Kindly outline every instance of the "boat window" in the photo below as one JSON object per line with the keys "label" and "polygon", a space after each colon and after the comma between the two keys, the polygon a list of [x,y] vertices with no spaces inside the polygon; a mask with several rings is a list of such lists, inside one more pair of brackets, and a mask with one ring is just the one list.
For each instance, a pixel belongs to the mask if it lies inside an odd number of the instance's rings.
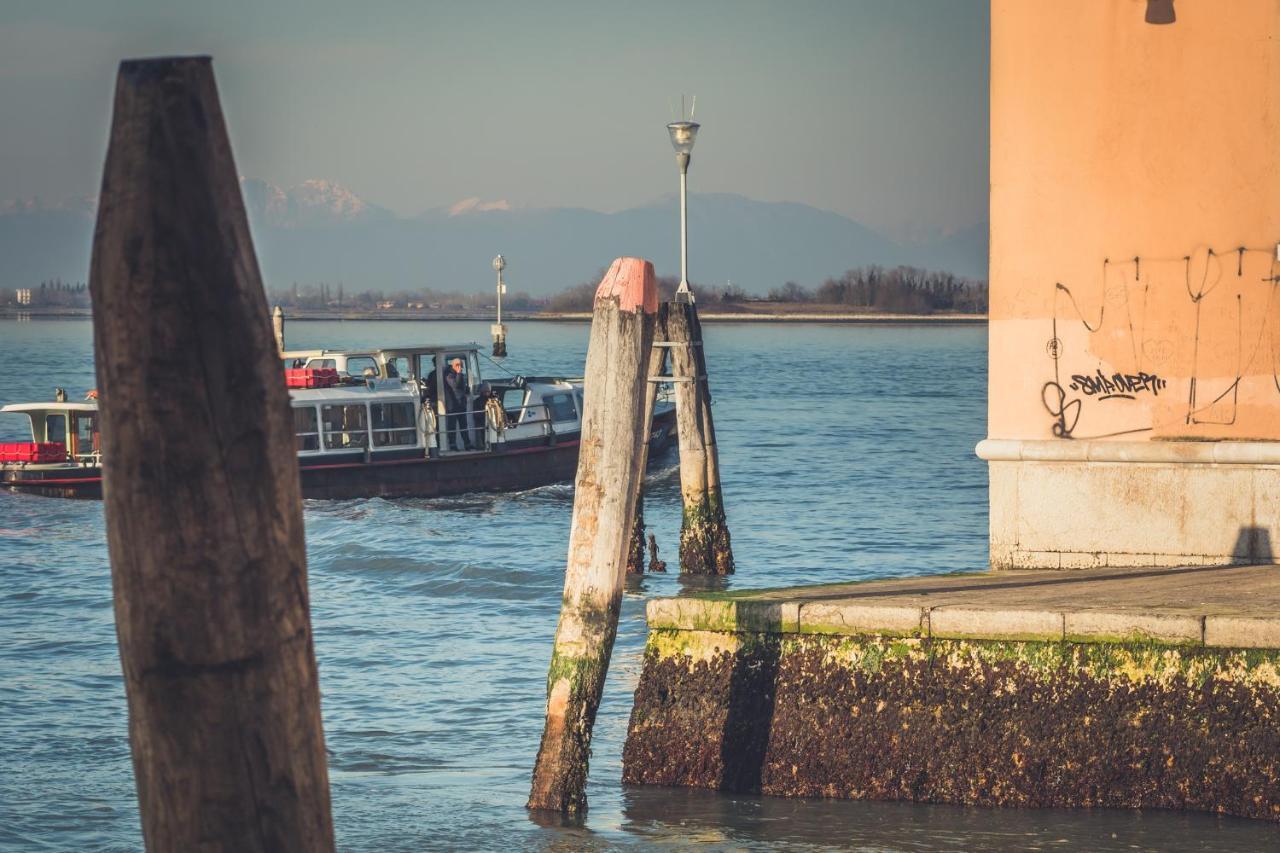
{"label": "boat window", "polygon": [[332,358],[312,358],[307,362],[306,367],[310,369],[336,369],[336,360]]}
{"label": "boat window", "polygon": [[408,357],[401,356],[387,359],[384,373],[387,378],[401,377],[405,378],[409,377],[411,371]]}
{"label": "boat window", "polygon": [[375,403],[370,405],[372,431],[374,447],[414,446],[417,442],[416,416],[415,407],[412,403],[398,403]]}
{"label": "boat window", "polygon": [[368,444],[368,432],[367,407],[362,403],[356,404],[344,404],[326,405],[322,407],[322,417],[324,428],[324,445],[326,449],[336,450],[365,448]]}
{"label": "boat window", "polygon": [[502,400],[502,404],[507,416],[510,421],[518,421],[522,414],[522,410],[528,393],[526,389],[516,388],[510,388],[503,391]]}
{"label": "boat window", "polygon": [[346,371],[349,376],[356,377],[363,376],[366,370],[372,370],[374,376],[380,376],[381,372],[378,367],[376,360],[368,356],[349,357],[346,362]]}
{"label": "boat window", "polygon": [[296,450],[302,452],[312,452],[320,450],[317,410],[313,407],[298,407],[293,409],[296,440]]}
{"label": "boat window", "polygon": [[51,414],[46,416],[45,421],[45,441],[63,443],[67,442],[66,418],[66,414]]}
{"label": "boat window", "polygon": [[580,391],[575,391],[575,400],[579,417],[581,417],[585,410],[583,397],[583,393]]}
{"label": "boat window", "polygon": [[73,454],[78,455],[91,455],[100,452],[100,444],[96,413],[79,413],[72,416],[74,443]]}
{"label": "boat window", "polygon": [[27,413],[22,413],[23,418],[19,418],[18,414],[11,415],[0,413],[0,442],[14,441],[25,442],[35,440],[34,432],[36,424],[34,417]]}
{"label": "boat window", "polygon": [[558,393],[544,396],[543,400],[550,418],[554,422],[576,421],[577,417],[571,393]]}

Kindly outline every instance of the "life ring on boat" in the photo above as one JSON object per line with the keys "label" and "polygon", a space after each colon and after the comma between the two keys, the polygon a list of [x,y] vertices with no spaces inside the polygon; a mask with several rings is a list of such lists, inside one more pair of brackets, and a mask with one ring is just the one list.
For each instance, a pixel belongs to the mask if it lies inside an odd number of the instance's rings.
{"label": "life ring on boat", "polygon": [[99,391],[95,388],[87,392],[84,399],[87,400],[97,400],[99,397]]}
{"label": "life ring on boat", "polygon": [[509,426],[505,410],[497,397],[491,395],[485,399],[484,409],[486,418],[486,427],[501,435]]}

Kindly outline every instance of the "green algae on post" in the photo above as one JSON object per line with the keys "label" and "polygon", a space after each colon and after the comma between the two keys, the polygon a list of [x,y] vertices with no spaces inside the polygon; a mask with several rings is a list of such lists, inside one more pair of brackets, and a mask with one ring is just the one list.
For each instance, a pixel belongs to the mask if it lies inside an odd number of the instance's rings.
{"label": "green algae on post", "polygon": [[701,331],[696,308],[692,302],[667,303],[667,339],[670,343],[672,371],[674,377],[683,511],[679,550],[681,571],[688,574],[729,575],[735,569],[728,527],[723,505],[718,455]]}
{"label": "green algae on post", "polygon": [[592,731],[614,642],[644,461],[643,451],[650,430],[644,420],[647,377],[657,303],[652,263],[637,258],[615,259],[597,291],[586,366],[581,442],[562,605],[547,681],[546,721],[534,768],[528,808],[578,815],[587,809],[586,784]]}

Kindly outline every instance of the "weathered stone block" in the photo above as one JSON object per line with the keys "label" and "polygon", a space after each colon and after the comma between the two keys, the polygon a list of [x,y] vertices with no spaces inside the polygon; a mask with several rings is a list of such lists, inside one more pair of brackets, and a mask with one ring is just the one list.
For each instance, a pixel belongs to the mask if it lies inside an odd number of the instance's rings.
{"label": "weathered stone block", "polygon": [[[1246,651],[1146,644],[986,641],[824,635],[782,636],[655,630],[651,634],[625,746],[624,783],[679,785],[775,795],[945,802],[985,806],[1171,808],[1280,820],[1280,650]],[[693,647],[720,650],[710,654],[690,653]]]}

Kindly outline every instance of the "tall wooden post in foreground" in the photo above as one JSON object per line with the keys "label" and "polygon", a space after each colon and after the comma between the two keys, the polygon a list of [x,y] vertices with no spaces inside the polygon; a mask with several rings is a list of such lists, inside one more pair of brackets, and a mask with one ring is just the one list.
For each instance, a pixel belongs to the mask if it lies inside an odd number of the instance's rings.
{"label": "tall wooden post in foreground", "polygon": [[693,302],[671,302],[666,325],[667,339],[670,343],[676,403],[683,511],[679,550],[680,564],[682,573],[717,575],[733,574],[734,563],[723,502],[715,435],[700,324]]}
{"label": "tall wooden post in foreground", "polygon": [[549,672],[545,726],[533,774],[529,808],[580,814],[587,809],[585,790],[592,729],[616,635],[630,536],[644,459],[643,448],[649,430],[643,419],[657,299],[652,263],[636,258],[615,259],[596,294],[585,376],[585,400],[564,593]]}
{"label": "tall wooden post in foreground", "polygon": [[644,409],[645,438],[641,447],[641,481],[628,549],[627,574],[643,574],[645,562],[644,484],[644,476],[648,463],[649,444],[652,437],[652,426],[658,389],[658,377],[662,376],[666,365],[665,324],[668,310],[666,304],[661,304],[658,310],[647,372],[647,386]]}
{"label": "tall wooden post in foreground", "polygon": [[300,490],[289,404],[209,58],[168,58],[121,63],[101,194],[90,275],[105,473],[105,507],[118,637],[129,708],[130,741],[146,847],[156,851],[332,850],[334,846],[318,687],[310,621]]}

